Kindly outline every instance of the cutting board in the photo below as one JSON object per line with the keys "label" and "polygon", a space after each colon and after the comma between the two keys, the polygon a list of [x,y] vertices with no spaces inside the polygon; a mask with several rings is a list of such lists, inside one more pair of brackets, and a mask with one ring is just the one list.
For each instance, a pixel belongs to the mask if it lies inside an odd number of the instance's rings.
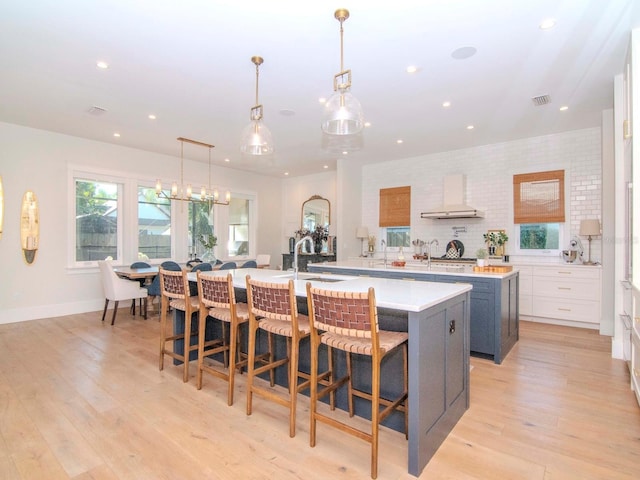
{"label": "cutting board", "polygon": [[474,272],[483,273],[505,273],[513,271],[513,266],[495,265],[497,266],[486,266],[484,267],[474,266],[473,269]]}

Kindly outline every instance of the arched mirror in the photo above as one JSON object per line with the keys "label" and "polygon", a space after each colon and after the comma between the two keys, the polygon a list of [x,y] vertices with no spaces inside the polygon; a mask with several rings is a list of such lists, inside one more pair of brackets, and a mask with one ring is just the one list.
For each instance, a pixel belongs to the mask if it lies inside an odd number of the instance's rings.
{"label": "arched mirror", "polygon": [[301,228],[311,231],[315,230],[318,225],[328,227],[331,221],[330,216],[330,204],[329,200],[315,194],[302,204],[301,223]]}

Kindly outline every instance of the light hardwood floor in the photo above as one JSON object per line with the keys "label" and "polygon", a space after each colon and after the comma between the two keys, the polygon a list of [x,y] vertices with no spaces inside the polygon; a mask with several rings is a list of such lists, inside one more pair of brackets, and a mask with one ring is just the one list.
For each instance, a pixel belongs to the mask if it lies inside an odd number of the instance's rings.
{"label": "light hardwood floor", "polygon": [[[163,372],[158,371],[158,321],[152,316],[147,322],[120,310],[115,326],[100,322],[100,312],[5,325],[0,325],[0,479],[74,479],[78,480],[149,479],[317,479],[326,478],[369,479],[369,449],[366,443],[319,425],[317,447],[308,447],[308,397],[300,398],[296,438],[288,437],[287,410],[269,402],[255,401],[252,416],[245,416],[245,375],[239,376],[234,406],[226,406],[226,384],[212,377],[206,377],[202,391],[196,391],[193,364],[189,383],[183,385],[180,368],[167,363]],[[629,387],[629,378],[625,363],[609,358],[610,339],[593,331],[521,322],[521,339],[501,366],[472,357],[471,406],[422,473],[420,479],[640,479],[640,410]],[[384,429],[380,439],[379,479],[414,479],[406,473],[406,443],[402,434]]]}

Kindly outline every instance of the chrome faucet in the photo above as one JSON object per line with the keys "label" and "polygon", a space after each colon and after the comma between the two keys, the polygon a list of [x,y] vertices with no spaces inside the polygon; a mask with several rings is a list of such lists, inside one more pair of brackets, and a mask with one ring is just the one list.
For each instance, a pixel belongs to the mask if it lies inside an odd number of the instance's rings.
{"label": "chrome faucet", "polygon": [[381,239],[381,245],[383,248],[383,253],[384,265],[386,268],[387,264],[387,248],[386,241],[383,239]]}
{"label": "chrome faucet", "polygon": [[432,240],[428,242],[427,246],[428,248],[428,253],[427,264],[429,271],[431,268],[432,246],[435,242],[436,250],[436,252],[439,246],[438,240],[436,239],[432,239]]}
{"label": "chrome faucet", "polygon": [[298,262],[299,247],[306,241],[308,241],[310,246],[310,250],[313,250],[313,239],[309,236],[305,236],[297,242],[294,247],[294,260],[293,264],[294,272],[294,280],[298,280],[299,263]]}

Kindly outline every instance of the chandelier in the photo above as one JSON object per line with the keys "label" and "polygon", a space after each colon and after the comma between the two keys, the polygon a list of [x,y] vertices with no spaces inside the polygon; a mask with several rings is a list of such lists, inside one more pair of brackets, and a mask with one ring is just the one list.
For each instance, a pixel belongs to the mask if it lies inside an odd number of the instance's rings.
{"label": "chandelier", "polygon": [[334,16],[340,23],[340,72],[334,76],[334,93],[325,104],[321,127],[323,132],[330,135],[339,135],[344,136],[357,134],[361,132],[364,126],[364,115],[359,101],[350,93],[351,81],[351,70],[344,70],[343,53],[343,22],[350,17],[348,9],[339,9],[335,11]]}
{"label": "chandelier", "polygon": [[[176,138],[180,143],[180,184],[173,182],[171,188],[170,194],[168,196],[163,189],[160,179],[157,180],[155,190],[158,198],[165,198],[170,200],[187,201],[198,203],[204,203],[224,205],[229,205],[231,197],[230,191],[225,192],[225,200],[220,200],[218,189],[211,189],[211,150],[215,146],[210,144],[205,143],[182,137]],[[184,160],[183,155],[185,142],[191,144],[208,148],[208,188],[202,185],[199,197],[194,197],[191,184],[187,184],[186,188],[184,188],[183,175],[183,168]]]}

